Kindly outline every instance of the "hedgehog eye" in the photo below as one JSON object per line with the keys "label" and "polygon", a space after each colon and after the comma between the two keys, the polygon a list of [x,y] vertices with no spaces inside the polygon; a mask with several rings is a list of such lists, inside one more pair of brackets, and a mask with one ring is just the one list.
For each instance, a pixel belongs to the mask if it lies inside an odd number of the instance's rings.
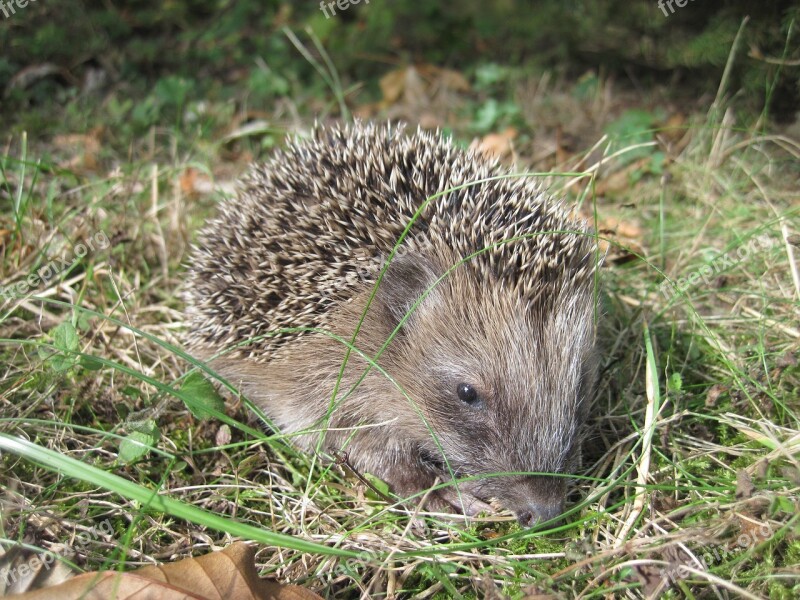
{"label": "hedgehog eye", "polygon": [[457,394],[460,400],[472,407],[478,407],[482,405],[482,400],[476,388],[472,385],[465,383],[460,383],[457,387]]}

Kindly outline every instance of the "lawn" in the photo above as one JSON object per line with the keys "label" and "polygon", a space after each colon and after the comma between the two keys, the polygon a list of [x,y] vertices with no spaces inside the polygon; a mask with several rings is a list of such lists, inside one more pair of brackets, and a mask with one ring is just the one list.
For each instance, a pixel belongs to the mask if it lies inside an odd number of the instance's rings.
{"label": "lawn", "polygon": [[[695,2],[666,17],[655,3],[636,8],[690,56],[720,54],[708,62],[645,70],[621,49],[590,44],[568,69],[530,58],[557,48],[549,37],[526,41],[536,18],[558,23],[559,3],[541,2],[543,12],[517,24],[488,11],[477,56],[461,60],[467,41],[446,35],[448,24],[472,32],[469,9],[455,17],[434,3],[414,14],[409,33],[391,30],[389,18],[412,10],[406,1],[391,9],[369,2],[329,15],[272,1],[256,21],[251,3],[211,8],[145,2],[140,11],[88,4],[87,17],[58,32],[44,23],[48,17],[69,22],[69,11],[38,2],[5,19],[0,37],[10,50],[0,63],[3,129],[0,165],[0,595],[46,587],[71,571],[132,570],[220,550],[237,540],[255,541],[259,575],[305,587],[325,598],[792,598],[800,596],[800,125],[787,106],[799,91],[797,31],[788,8],[779,18],[720,13],[701,31],[689,27]],[[417,499],[388,502],[379,480],[368,484],[331,456],[302,454],[234,387],[185,351],[182,291],[196,235],[222,200],[235,194],[237,178],[293,136],[307,136],[314,123],[356,119],[405,121],[452,137],[457,144],[492,154],[524,176],[537,177],[592,224],[598,236],[600,375],[563,521],[525,530],[506,510],[471,518],[427,512]],[[665,61],[678,51],[663,42],[640,56]],[[36,581],[25,573],[36,556],[54,556]]]}

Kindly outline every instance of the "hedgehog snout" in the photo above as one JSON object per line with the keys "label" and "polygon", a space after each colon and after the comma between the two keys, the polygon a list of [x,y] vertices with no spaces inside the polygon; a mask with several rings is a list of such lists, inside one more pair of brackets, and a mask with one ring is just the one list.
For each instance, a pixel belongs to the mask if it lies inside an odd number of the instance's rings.
{"label": "hedgehog snout", "polygon": [[513,511],[520,525],[524,527],[532,527],[538,523],[552,520],[563,513],[564,509],[564,500],[553,498],[545,500],[532,500],[525,506],[520,509]]}
{"label": "hedgehog snout", "polygon": [[564,512],[566,492],[566,481],[561,477],[538,476],[515,478],[507,482],[507,498],[500,497],[501,503],[513,512],[522,527],[531,527],[537,524],[554,519]]}

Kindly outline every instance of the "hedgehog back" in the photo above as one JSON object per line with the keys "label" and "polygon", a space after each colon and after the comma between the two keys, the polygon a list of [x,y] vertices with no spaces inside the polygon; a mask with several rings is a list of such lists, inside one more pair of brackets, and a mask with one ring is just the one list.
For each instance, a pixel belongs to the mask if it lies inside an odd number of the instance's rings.
{"label": "hedgehog back", "polygon": [[[499,285],[520,296],[533,310],[548,297],[546,292],[571,293],[590,285],[594,268],[592,235],[559,204],[547,196],[533,178],[512,177],[494,161],[460,149],[438,135],[419,131],[407,136],[402,128],[355,123],[351,126],[315,129],[312,139],[292,142],[264,164],[254,167],[242,182],[238,195],[222,204],[218,215],[202,232],[192,260],[186,293],[190,325],[189,344],[196,348],[222,349],[282,328],[327,326],[331,308],[350,299],[366,285],[354,274],[388,256],[418,208],[432,196],[453,190],[432,199],[411,229],[403,247],[434,257],[466,257],[489,246],[468,263],[485,285]],[[266,360],[294,336],[278,335],[252,341],[239,352],[257,360]]]}

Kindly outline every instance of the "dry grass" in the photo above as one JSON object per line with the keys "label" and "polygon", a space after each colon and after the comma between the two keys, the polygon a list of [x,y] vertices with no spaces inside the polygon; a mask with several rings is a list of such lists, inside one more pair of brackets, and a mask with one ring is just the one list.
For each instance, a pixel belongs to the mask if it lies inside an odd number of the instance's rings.
{"label": "dry grass", "polygon": [[[578,165],[587,177],[553,179],[554,186],[583,201],[613,245],[603,272],[603,365],[597,401],[587,432],[583,472],[577,481],[565,523],[549,530],[521,530],[507,513],[465,521],[388,505],[327,458],[299,455],[279,436],[261,435],[259,418],[236,395],[226,395],[225,413],[234,421],[197,420],[170,390],[193,366],[178,355],[182,309],[177,297],[189,240],[217,201],[219,193],[185,185],[187,161],[165,151],[110,177],[70,176],[42,164],[17,141],[5,149],[5,192],[20,211],[3,221],[1,285],[14,284],[101,230],[110,245],[78,260],[51,282],[3,300],[0,316],[0,424],[2,430],[236,522],[360,553],[352,559],[264,546],[257,557],[265,574],[309,586],[326,597],[517,597],[538,592],[560,597],[792,597],[798,593],[800,456],[798,363],[800,288],[797,272],[799,143],[780,134],[736,127],[731,109],[698,116],[681,137],[662,138],[657,147],[666,157],[662,176],[646,175],[619,191],[595,192],[627,165],[592,152]],[[234,537],[207,524],[178,519],[104,488],[97,480],[77,481],[10,453],[2,454],[2,538],[62,554],[69,545],[79,549],[72,560],[81,568],[132,568],[226,546]],[[158,429],[153,451],[131,462],[120,461],[120,440],[141,431],[148,421]],[[53,330],[67,320],[78,330],[78,347],[65,354]],[[736,251],[755,240],[767,240],[740,260]],[[114,534],[99,533],[91,527],[108,519]],[[75,546],[75,533],[89,530],[89,541]],[[192,160],[214,166],[214,154]],[[713,270],[705,281],[691,276]],[[663,286],[665,275],[679,287]],[[76,349],[84,358],[72,364]]]}

